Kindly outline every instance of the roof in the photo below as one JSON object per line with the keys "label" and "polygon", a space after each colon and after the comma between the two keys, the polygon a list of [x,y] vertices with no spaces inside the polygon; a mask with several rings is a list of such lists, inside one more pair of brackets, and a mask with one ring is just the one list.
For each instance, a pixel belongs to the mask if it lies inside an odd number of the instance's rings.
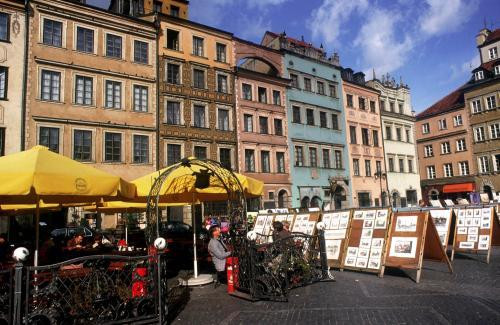
{"label": "roof", "polygon": [[500,28],[499,28],[489,33],[484,43],[482,44],[488,44],[497,40],[500,40]]}
{"label": "roof", "polygon": [[473,72],[480,69],[480,68],[488,71],[492,71],[496,65],[500,64],[500,58],[497,58],[497,59],[489,61],[480,65],[480,66],[474,69]]}
{"label": "roof", "polygon": [[[294,38],[284,35],[286,38],[289,42],[297,46],[305,47],[307,48],[311,48],[317,51],[324,52],[324,50],[320,48],[315,47],[310,43],[308,43],[304,41],[298,40]],[[266,32],[266,33],[274,37],[278,37],[283,36],[283,35],[274,33],[275,32],[267,31]]]}
{"label": "roof", "polygon": [[427,118],[450,111],[463,106],[465,102],[464,97],[464,90],[466,83],[460,87],[438,101],[416,116],[417,120],[421,120]]}

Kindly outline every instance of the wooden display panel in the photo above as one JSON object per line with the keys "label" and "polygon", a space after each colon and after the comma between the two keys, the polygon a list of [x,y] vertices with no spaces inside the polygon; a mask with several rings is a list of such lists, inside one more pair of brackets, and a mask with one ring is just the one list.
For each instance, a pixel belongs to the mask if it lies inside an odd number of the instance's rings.
{"label": "wooden display panel", "polygon": [[325,223],[325,229],[324,231],[328,265],[329,267],[340,268],[343,257],[343,253],[345,250],[346,240],[350,226],[352,211],[350,210],[337,210],[335,211],[325,211],[321,216],[321,221]]}
{"label": "wooden display panel", "polygon": [[444,208],[445,209],[432,209],[429,211],[431,216],[433,219],[434,223],[442,244],[446,251],[448,244],[449,240],[453,214],[453,208],[448,209]]}
{"label": "wooden display panel", "polygon": [[304,233],[310,235],[316,235],[317,231],[316,228],[316,224],[320,219],[321,214],[318,210],[314,212],[303,212],[295,214],[295,220],[292,227],[290,229],[291,232],[297,232]]}
{"label": "wooden display panel", "polygon": [[454,239],[451,260],[454,259],[455,252],[476,253],[476,254],[482,252],[486,253],[486,263],[490,263],[491,247],[499,244],[500,229],[498,220],[495,216],[495,211],[494,207],[478,207],[461,208],[457,212],[457,220],[455,230],[455,237]]}
{"label": "wooden display panel", "polygon": [[417,270],[416,282],[419,283],[424,259],[438,261],[446,263],[451,273],[452,271],[451,265],[429,212],[423,211],[413,211],[411,212],[401,212],[393,213],[386,249],[386,253],[384,263],[385,266],[403,269]]}
{"label": "wooden display panel", "polygon": [[391,210],[388,208],[383,209],[359,209],[353,210],[349,230],[343,255],[341,269],[347,269],[365,272],[376,273],[382,278],[384,271],[383,263],[390,219]]}

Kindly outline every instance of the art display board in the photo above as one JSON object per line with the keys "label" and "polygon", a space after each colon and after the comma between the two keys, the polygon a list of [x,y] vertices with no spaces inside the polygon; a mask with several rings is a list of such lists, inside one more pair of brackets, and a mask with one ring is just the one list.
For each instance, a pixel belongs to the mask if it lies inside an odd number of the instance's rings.
{"label": "art display board", "polygon": [[298,232],[307,234],[312,236],[316,234],[316,225],[320,218],[320,212],[303,212],[295,214],[295,220],[293,224],[290,228],[290,232]]}
{"label": "art display board", "polygon": [[392,214],[392,219],[386,246],[386,252],[383,266],[404,269],[412,269],[417,271],[416,282],[419,283],[420,279],[421,271],[424,259],[445,262],[452,273],[452,267],[429,212],[425,211],[410,211],[408,212],[396,212]]}
{"label": "art display board", "polygon": [[342,264],[343,253],[345,249],[345,245],[351,219],[351,210],[326,211],[321,215],[321,220],[325,225],[324,233],[327,259],[329,268],[330,267],[340,268],[341,262]]}
{"label": "art display board", "polygon": [[292,226],[294,222],[295,214],[291,213],[285,214],[281,213],[279,214],[259,214],[257,215],[253,230],[259,235],[256,240],[258,244],[260,244],[272,242],[272,223],[275,221],[287,222]]}
{"label": "art display board", "polygon": [[453,209],[433,209],[429,211],[432,218],[433,218],[434,224],[439,235],[442,244],[446,251],[448,244],[449,239],[453,213]]}
{"label": "art display board", "polygon": [[351,221],[342,260],[341,269],[348,269],[366,272],[377,273],[382,277],[384,270],[383,263],[390,219],[390,209],[386,208],[382,209],[357,209],[352,211]]}
{"label": "art display board", "polygon": [[454,259],[455,252],[477,253],[482,252],[486,253],[486,262],[489,263],[491,252],[491,247],[499,244],[498,238],[500,235],[500,229],[498,220],[495,216],[495,209],[492,207],[482,207],[470,207],[457,209],[457,218],[451,260]]}

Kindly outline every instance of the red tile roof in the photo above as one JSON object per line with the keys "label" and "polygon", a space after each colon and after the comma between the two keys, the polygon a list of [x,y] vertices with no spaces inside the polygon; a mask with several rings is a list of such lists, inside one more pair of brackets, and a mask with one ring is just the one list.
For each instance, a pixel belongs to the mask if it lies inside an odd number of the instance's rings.
{"label": "red tile roof", "polygon": [[487,37],[485,41],[485,43],[489,43],[494,41],[500,39],[500,28],[490,32],[490,33]]}
{"label": "red tile roof", "polygon": [[[287,36],[286,37],[286,38],[289,42],[302,47],[310,48],[314,49],[318,51],[324,52],[324,50],[312,46],[312,44],[304,42],[305,41],[298,40],[294,38]],[[273,32],[267,31],[268,32],[265,32],[274,37],[280,37],[281,35]]]}
{"label": "red tile roof", "polygon": [[416,116],[417,120],[421,120],[442,113],[452,110],[456,108],[464,105],[464,89],[463,91],[464,85],[449,94],[441,99],[425,110],[420,113]]}
{"label": "red tile roof", "polygon": [[492,60],[488,62],[481,64],[480,66],[473,70],[474,71],[480,68],[482,68],[488,71],[492,71],[495,65],[498,65],[496,64],[500,63],[500,58],[495,59],[497,60]]}

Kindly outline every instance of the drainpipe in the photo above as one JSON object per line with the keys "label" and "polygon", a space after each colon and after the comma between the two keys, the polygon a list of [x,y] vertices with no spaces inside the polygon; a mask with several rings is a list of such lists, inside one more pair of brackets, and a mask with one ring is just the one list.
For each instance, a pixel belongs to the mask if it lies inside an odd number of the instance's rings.
{"label": "drainpipe", "polygon": [[21,137],[20,150],[23,151],[25,150],[25,140],[26,118],[26,107],[27,85],[28,62],[29,46],[29,17],[30,13],[29,4],[30,0],[25,0],[25,35],[24,62],[23,66],[24,72],[23,70],[22,92],[21,115]]}
{"label": "drainpipe", "polygon": [[159,42],[159,34],[161,31],[161,25],[158,19],[158,13],[155,14],[156,39],[156,86],[157,90],[156,95],[156,170],[160,170],[160,94],[161,96],[160,89],[160,62],[159,47],[160,49]]}

